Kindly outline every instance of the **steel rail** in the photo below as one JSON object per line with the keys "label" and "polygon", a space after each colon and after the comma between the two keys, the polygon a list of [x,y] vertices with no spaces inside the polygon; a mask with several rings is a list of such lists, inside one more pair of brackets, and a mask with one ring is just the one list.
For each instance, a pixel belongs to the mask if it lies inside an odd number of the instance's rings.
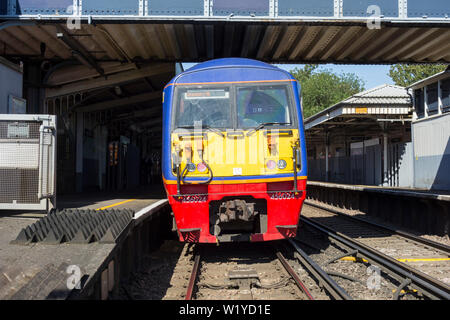
{"label": "steel rail", "polygon": [[192,298],[195,286],[196,281],[198,276],[200,263],[200,254],[196,254],[195,258],[194,259],[194,265],[192,270],[191,275],[188,286],[186,295],[185,300],[192,300]]}
{"label": "steel rail", "polygon": [[357,250],[359,255],[363,257],[367,260],[379,266],[387,273],[393,274],[402,278],[402,280],[409,279],[411,280],[411,286],[431,298],[436,299],[450,300],[450,287],[443,283],[427,275],[376,250],[334,230],[322,224],[312,221],[309,218],[301,217],[301,221],[310,226],[326,234],[332,239],[354,250]]}
{"label": "steel rail", "polygon": [[294,270],[289,264],[282,254],[277,250],[276,251],[276,255],[279,260],[285,269],[293,279],[298,287],[303,291],[308,298],[310,300],[314,300],[314,299],[311,294],[305,286],[301,280],[298,275]]}
{"label": "steel rail", "polygon": [[288,241],[294,248],[296,250],[295,255],[296,257],[308,270],[319,282],[319,285],[324,287],[332,297],[338,300],[352,300],[351,296],[331,278],[329,274],[328,274],[303,251],[292,239],[288,239]]}
{"label": "steel rail", "polygon": [[340,211],[332,208],[328,208],[311,202],[307,200],[304,203],[311,206],[327,211],[331,212],[340,216],[346,219],[360,222],[380,229],[386,231],[388,231],[394,234],[407,238],[416,242],[433,248],[440,251],[445,254],[450,255],[450,246],[427,239],[404,231],[398,230],[382,224],[370,221],[368,221],[358,217],[351,216]]}

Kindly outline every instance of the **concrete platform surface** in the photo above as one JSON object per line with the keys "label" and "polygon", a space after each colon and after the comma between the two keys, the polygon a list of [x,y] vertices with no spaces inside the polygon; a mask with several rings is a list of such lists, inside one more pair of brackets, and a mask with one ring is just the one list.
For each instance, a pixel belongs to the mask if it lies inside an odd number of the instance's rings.
{"label": "concrete platform surface", "polygon": [[[0,300],[13,299],[24,300],[53,298],[64,299],[69,293],[70,281],[77,277],[86,279],[95,273],[114,248],[116,244],[102,244],[98,243],[82,244],[67,244],[51,245],[36,243],[26,246],[10,244],[17,236],[21,229],[35,222],[46,214],[41,212],[28,212],[0,211]],[[103,195],[96,194],[88,196],[78,195],[63,197],[62,201],[58,201],[58,208],[110,209],[123,209],[128,208],[137,212],[164,198],[160,195],[138,196],[131,198],[127,195]]]}
{"label": "concrete platform surface", "polygon": [[450,191],[435,190],[417,189],[412,188],[390,187],[377,186],[361,185],[354,185],[334,183],[329,182],[315,181],[308,181],[307,183],[308,185],[325,187],[332,188],[337,188],[358,191],[377,192],[381,193],[385,193],[408,196],[422,198],[434,199],[439,200],[446,201],[450,201]]}

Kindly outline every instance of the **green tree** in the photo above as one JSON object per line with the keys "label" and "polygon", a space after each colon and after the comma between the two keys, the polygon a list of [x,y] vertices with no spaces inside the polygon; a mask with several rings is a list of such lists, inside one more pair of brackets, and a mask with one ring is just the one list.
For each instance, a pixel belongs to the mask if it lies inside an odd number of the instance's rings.
{"label": "green tree", "polygon": [[400,64],[396,64],[391,66],[389,71],[389,75],[396,85],[406,87],[418,81],[422,80],[445,70],[446,66],[442,65],[416,65]]}
{"label": "green tree", "polygon": [[305,119],[345,99],[364,90],[364,82],[356,75],[351,73],[335,74],[330,70],[326,69],[319,70],[319,65],[306,65],[302,68],[296,68],[290,71],[293,76],[298,80],[302,88],[303,106],[303,112]]}

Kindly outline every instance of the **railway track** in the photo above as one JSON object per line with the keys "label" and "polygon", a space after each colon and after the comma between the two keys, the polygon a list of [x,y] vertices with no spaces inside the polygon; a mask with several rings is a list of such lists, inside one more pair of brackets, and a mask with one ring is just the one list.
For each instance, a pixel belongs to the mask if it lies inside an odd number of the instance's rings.
{"label": "railway track", "polygon": [[318,222],[334,230],[338,233],[357,240],[363,244],[408,265],[413,268],[418,270],[449,285],[450,283],[450,246],[436,242],[405,232],[393,229],[373,222],[349,215],[308,202],[303,209],[304,216],[309,218],[313,221]]}
{"label": "railway track", "polygon": [[[408,300],[421,299],[450,299],[448,285],[436,279],[436,274],[432,272],[424,273],[433,269],[417,270],[417,261],[405,253],[419,254],[421,258],[434,254],[436,261],[427,261],[422,263],[449,263],[436,257],[448,257],[448,251],[446,246],[408,234],[388,229],[362,221],[341,217],[332,212],[316,208],[312,211],[310,206],[305,205],[297,238],[267,243],[227,243],[219,245],[185,244],[174,241],[163,246],[163,250],[154,256],[147,271],[135,277],[138,281],[129,288],[127,297],[141,299],[210,300],[300,300],[315,299],[319,300],[402,299]],[[397,261],[405,256],[410,259]],[[443,269],[445,265],[435,264]],[[137,284],[139,288],[133,288]]]}
{"label": "railway track", "polygon": [[219,247],[199,246],[193,260],[192,269],[186,290],[185,300],[223,299],[246,300],[314,300],[315,293],[310,292],[315,289],[321,291],[317,286],[311,286],[311,283],[305,284],[292,265],[285,257],[278,246],[273,246],[263,243],[255,244],[240,244],[239,251],[231,244]]}
{"label": "railway track", "polygon": [[[324,208],[318,208],[305,205],[301,221],[304,226],[326,235],[331,242],[342,249],[340,256],[337,252],[337,258],[327,261],[323,261],[323,265],[327,265],[344,260],[376,265],[384,274],[389,275],[391,284],[397,283],[397,288],[393,289],[394,294],[393,298],[397,299],[404,288],[410,288],[409,292],[414,292],[427,298],[436,299],[449,299],[450,287],[445,283],[448,279],[450,262],[448,247],[442,244],[433,242],[407,233],[395,231],[380,225],[342,215]],[[311,244],[318,241],[310,238],[302,241]],[[342,264],[339,268],[343,268]]]}

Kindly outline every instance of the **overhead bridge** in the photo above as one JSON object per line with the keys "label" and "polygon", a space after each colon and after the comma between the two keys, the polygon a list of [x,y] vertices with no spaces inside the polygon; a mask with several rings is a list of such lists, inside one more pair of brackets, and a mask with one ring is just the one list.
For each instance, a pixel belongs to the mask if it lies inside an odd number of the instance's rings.
{"label": "overhead bridge", "polygon": [[11,58],[24,57],[60,61],[77,57],[94,67],[100,75],[104,73],[101,62],[191,62],[223,57],[237,56],[257,59],[274,63],[388,63],[409,62],[413,63],[450,62],[450,2],[446,0],[316,0],[312,1],[300,0],[66,0],[1,0],[0,5],[0,55]]}
{"label": "overhead bridge", "polygon": [[[24,66],[24,97],[27,102],[27,112],[58,115],[58,193],[67,193],[85,190],[122,190],[136,186],[156,183],[161,175],[151,168],[158,166],[162,138],[162,89],[176,73],[175,62],[194,62],[226,57],[244,57],[275,63],[335,63],[386,64],[403,62],[420,63],[450,63],[450,0],[188,0],[0,0],[0,56]],[[117,158],[129,143],[133,146],[123,158]]]}

